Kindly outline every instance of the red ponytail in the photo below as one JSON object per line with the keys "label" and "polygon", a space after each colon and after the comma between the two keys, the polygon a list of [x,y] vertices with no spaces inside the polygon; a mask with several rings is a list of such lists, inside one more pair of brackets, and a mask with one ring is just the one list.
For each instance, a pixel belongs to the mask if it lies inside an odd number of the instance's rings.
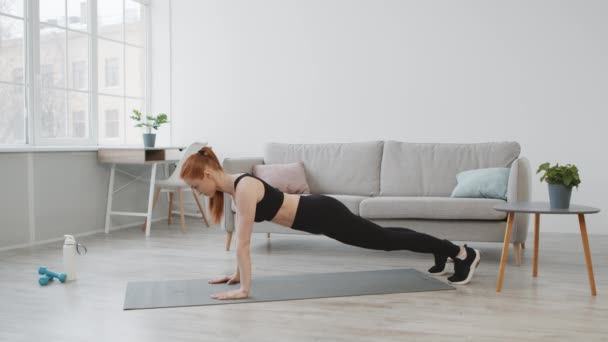
{"label": "red ponytail", "polygon": [[[180,175],[181,178],[198,179],[204,177],[204,170],[207,168],[223,171],[223,169],[217,157],[210,147],[205,146],[196,153],[188,157],[184,163],[181,170]],[[214,223],[220,223],[223,214],[224,206],[224,194],[220,191],[216,191],[216,193],[210,198],[209,205],[212,221]]]}

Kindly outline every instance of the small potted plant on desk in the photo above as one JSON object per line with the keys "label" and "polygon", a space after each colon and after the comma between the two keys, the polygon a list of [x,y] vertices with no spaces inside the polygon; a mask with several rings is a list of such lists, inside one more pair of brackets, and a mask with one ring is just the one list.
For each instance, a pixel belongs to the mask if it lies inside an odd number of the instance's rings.
{"label": "small potted plant on desk", "polygon": [[155,138],[156,134],[152,132],[152,127],[154,130],[158,130],[159,126],[165,123],[168,123],[166,114],[162,113],[156,116],[152,116],[148,115],[144,117],[140,111],[133,109],[133,113],[135,114],[130,117],[135,121],[138,122],[134,127],[145,127],[146,131],[143,135],[144,147],[154,147],[155,143]]}
{"label": "small potted plant on desk", "polygon": [[557,162],[555,166],[551,166],[548,162],[540,165],[536,173],[543,171],[545,172],[540,179],[541,182],[545,180],[548,184],[550,204],[550,207],[556,209],[569,209],[572,187],[577,187],[581,182],[576,165],[567,164],[560,166]]}

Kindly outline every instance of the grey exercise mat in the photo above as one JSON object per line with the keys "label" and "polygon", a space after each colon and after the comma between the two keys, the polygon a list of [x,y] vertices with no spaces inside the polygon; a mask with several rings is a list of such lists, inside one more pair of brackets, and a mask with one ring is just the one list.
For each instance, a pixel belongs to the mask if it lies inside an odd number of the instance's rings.
{"label": "grey exercise mat", "polygon": [[427,291],[448,290],[455,288],[413,269],[390,269],[385,270],[331,273],[288,275],[261,277],[255,277],[252,281],[249,298],[237,300],[218,300],[210,298],[211,294],[237,289],[241,285],[209,284],[207,279],[129,282],[127,288],[124,305],[124,310],[137,309],[224,304],[290,300],[398,293]]}

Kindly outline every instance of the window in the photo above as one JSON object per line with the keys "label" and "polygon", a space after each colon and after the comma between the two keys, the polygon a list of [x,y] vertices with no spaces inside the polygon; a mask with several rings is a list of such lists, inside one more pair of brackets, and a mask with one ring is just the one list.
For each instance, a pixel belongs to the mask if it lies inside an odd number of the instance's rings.
{"label": "window", "polygon": [[40,82],[43,87],[49,87],[52,85],[53,79],[53,65],[47,64],[43,64],[45,65],[40,65]]}
{"label": "window", "polygon": [[77,138],[81,138],[86,139],[90,137],[89,126],[89,109],[90,105],[89,100],[89,94],[84,92],[73,92],[68,99],[70,106],[70,115],[68,119],[71,129],[70,136]]}
{"label": "window", "polygon": [[[0,99],[0,145],[76,145],[141,143],[141,131],[132,128],[128,113],[135,109],[146,111],[146,23],[147,7],[144,0],[0,0]],[[25,15],[32,13],[37,17]]]}
{"label": "window", "polygon": [[[87,25],[71,25],[68,19],[68,5],[84,4],[88,12],[88,0],[45,0],[39,2],[39,36],[40,84],[39,115],[35,116],[37,123],[34,133],[39,143],[47,145],[60,144],[89,144],[88,135],[74,135],[72,112],[81,111],[82,104],[72,102],[77,98],[82,101],[82,96],[88,108],[89,99],[92,95],[85,83],[86,79],[79,80],[79,85],[73,80],[83,76],[74,74],[77,70],[71,67],[75,61],[80,61],[86,69],[89,58],[89,48],[92,38]],[[85,124],[90,120],[87,116]]]}
{"label": "window", "polygon": [[78,137],[85,137],[86,133],[86,123],[85,112],[83,111],[75,111],[71,114],[73,115],[72,120],[72,135]]}
{"label": "window", "polygon": [[106,58],[105,63],[105,88],[114,87],[119,86],[119,61],[117,57],[110,58]]}
{"label": "window", "polygon": [[87,89],[88,84],[88,80],[87,73],[88,73],[87,66],[87,61],[77,61],[72,63],[72,85],[74,89]]}
{"label": "window", "polygon": [[18,68],[14,68],[12,71],[12,76],[13,82],[19,84],[23,84],[25,83],[24,74],[24,69],[19,67]]}
{"label": "window", "polygon": [[23,0],[0,0],[0,144],[24,144],[26,140],[26,94],[29,90],[29,84],[26,80],[25,69],[26,65],[26,40],[25,33],[26,21]]}
{"label": "window", "polygon": [[133,128],[134,123],[129,117],[133,109],[145,111],[146,96],[145,79],[145,62],[146,58],[145,39],[145,22],[146,6],[134,0],[106,0],[98,2],[97,20],[98,28],[97,50],[98,70],[98,112],[105,112],[105,126],[100,122],[98,134],[100,143],[105,144],[121,143],[130,144],[137,144],[141,142],[141,130]]}
{"label": "window", "polygon": [[119,137],[119,129],[120,125],[118,111],[117,109],[111,109],[105,111],[105,115],[106,119],[105,123],[106,125],[106,131],[105,138],[111,139]]}

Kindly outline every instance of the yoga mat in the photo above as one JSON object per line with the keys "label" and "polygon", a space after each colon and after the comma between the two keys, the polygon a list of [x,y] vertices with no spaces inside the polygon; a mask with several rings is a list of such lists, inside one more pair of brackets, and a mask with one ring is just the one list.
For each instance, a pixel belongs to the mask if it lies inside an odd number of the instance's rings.
{"label": "yoga mat", "polygon": [[391,269],[385,270],[330,273],[320,273],[257,277],[253,278],[249,294],[249,298],[236,300],[218,300],[208,297],[212,294],[240,288],[240,284],[231,285],[221,284],[208,284],[208,279],[174,280],[135,282],[129,282],[126,291],[124,306],[124,310],[138,309],[227,304],[337,297],[430,291],[455,289],[453,287],[429,276],[413,269]]}

